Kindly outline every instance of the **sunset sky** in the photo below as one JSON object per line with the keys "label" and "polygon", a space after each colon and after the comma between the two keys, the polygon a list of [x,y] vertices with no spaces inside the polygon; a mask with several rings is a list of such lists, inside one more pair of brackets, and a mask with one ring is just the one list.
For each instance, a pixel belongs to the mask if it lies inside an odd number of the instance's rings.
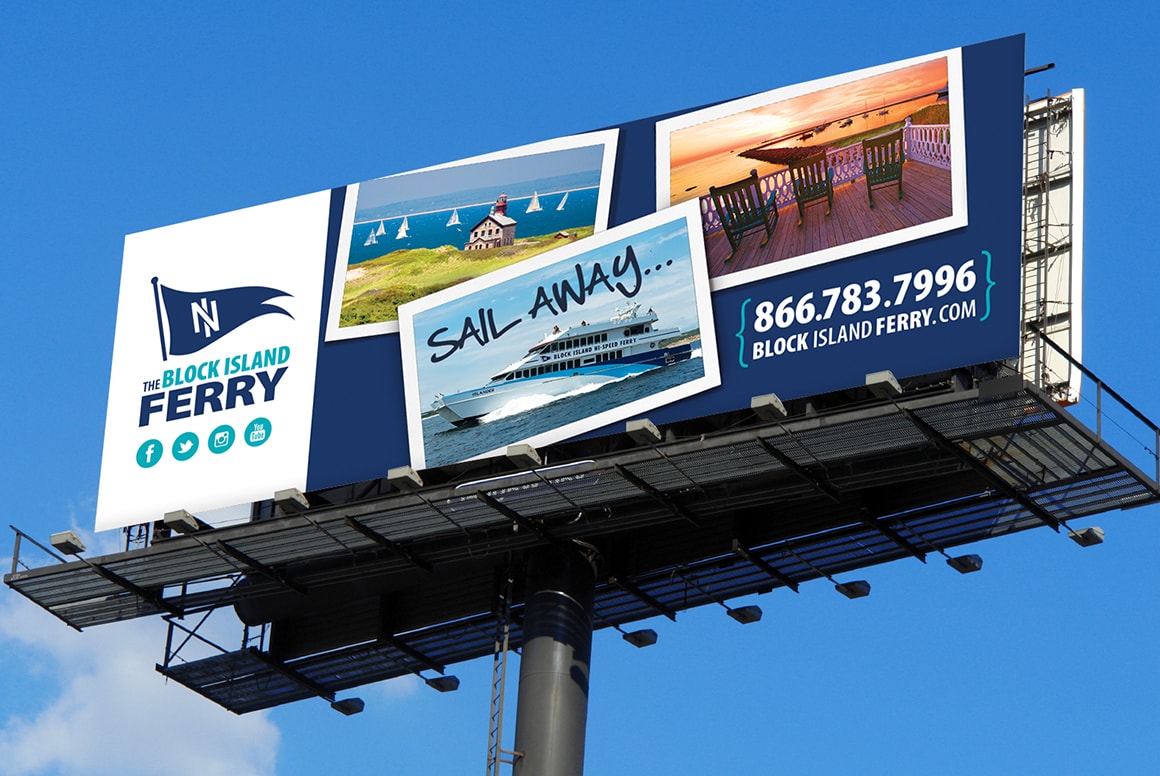
{"label": "sunset sky", "polygon": [[879,109],[883,106],[935,92],[947,86],[947,61],[944,56],[929,61],[833,87],[785,98],[780,97],[776,92],[769,94],[770,102],[763,106],[710,121],[675,132],[670,139],[670,157],[673,168],[732,150],[738,151],[787,135],[799,133],[823,123]]}

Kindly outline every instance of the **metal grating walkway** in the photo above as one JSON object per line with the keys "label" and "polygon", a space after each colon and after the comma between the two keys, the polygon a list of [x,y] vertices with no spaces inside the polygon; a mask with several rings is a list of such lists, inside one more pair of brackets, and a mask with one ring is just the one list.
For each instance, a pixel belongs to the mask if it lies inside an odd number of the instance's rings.
{"label": "metal grating walkway", "polygon": [[[1035,388],[1009,377],[975,389],[859,404],[767,424],[752,418],[732,429],[659,444],[621,449],[533,470],[316,507],[300,514],[156,541],[145,549],[31,569],[14,569],[4,582],[76,629],[153,614],[181,617],[231,606],[288,634],[266,651],[246,648],[188,662],[168,653],[159,671],[238,714],[253,711],[491,654],[494,637],[491,579],[510,554],[543,544],[583,541],[601,552],[595,611],[595,627],[608,627],[813,580],[1044,525],[1057,528],[1073,519],[1159,501],[1157,484]],[[314,633],[328,631],[325,613],[286,616],[285,612],[324,610],[336,600],[370,626],[321,641]],[[511,645],[522,644],[519,600],[512,607]]]}

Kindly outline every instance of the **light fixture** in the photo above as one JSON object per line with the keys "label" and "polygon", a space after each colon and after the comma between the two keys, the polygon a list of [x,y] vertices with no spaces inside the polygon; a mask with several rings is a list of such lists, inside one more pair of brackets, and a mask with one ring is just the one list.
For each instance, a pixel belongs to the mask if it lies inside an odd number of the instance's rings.
{"label": "light fixture", "polygon": [[762,395],[751,397],[751,408],[762,420],[769,421],[773,421],[783,419],[788,415],[784,404],[776,394],[770,393]]}
{"label": "light fixture", "polygon": [[276,491],[274,497],[275,505],[285,514],[301,512],[305,511],[309,509],[309,503],[306,497],[301,491],[296,488],[290,488]]}
{"label": "light fixture", "polygon": [[424,679],[425,683],[430,687],[440,692],[449,692],[457,690],[460,684],[460,680],[455,675],[449,675],[445,676],[441,676],[431,679]]}
{"label": "light fixture", "polygon": [[656,444],[662,442],[662,436],[658,428],[649,420],[646,418],[627,421],[626,426],[626,434],[637,444]]}
{"label": "light fixture", "polygon": [[727,609],[727,614],[736,621],[742,624],[747,624],[760,621],[763,613],[759,606],[752,605]]}
{"label": "light fixture", "polygon": [[528,468],[537,467],[542,465],[541,457],[533,447],[525,443],[507,446],[505,455],[515,465],[522,468]]}
{"label": "light fixture", "polygon": [[72,529],[51,534],[50,539],[51,546],[60,552],[69,555],[76,555],[84,551],[85,547],[79,536]]}
{"label": "light fixture", "polygon": [[949,557],[945,560],[949,566],[962,574],[972,573],[981,570],[983,563],[982,557],[974,553],[955,557]]}
{"label": "light fixture", "polygon": [[653,645],[657,642],[658,636],[655,630],[649,629],[643,629],[630,632],[622,632],[622,638],[627,642],[638,648],[642,648]]}
{"label": "light fixture", "polygon": [[366,706],[362,698],[354,697],[332,702],[330,707],[346,716],[351,716],[362,712]]}
{"label": "light fixture", "polygon": [[1102,544],[1104,540],[1104,533],[1101,527],[1095,526],[1078,530],[1069,530],[1069,537],[1082,547],[1088,547]]}
{"label": "light fixture", "polygon": [[183,509],[165,513],[163,520],[164,525],[168,528],[179,533],[186,534],[190,534],[199,530],[200,526],[199,522],[195,516]]}
{"label": "light fixture", "polygon": [[411,466],[401,466],[392,468],[388,470],[387,478],[391,485],[400,490],[413,490],[423,487],[423,482],[419,474]]}
{"label": "light fixture", "polygon": [[850,599],[854,599],[869,596],[871,588],[870,585],[866,580],[858,580],[850,582],[835,584],[835,589],[843,595]]}
{"label": "light fixture", "polygon": [[885,370],[866,374],[865,379],[865,384],[872,394],[879,398],[892,398],[902,394],[902,389],[898,381],[890,370]]}

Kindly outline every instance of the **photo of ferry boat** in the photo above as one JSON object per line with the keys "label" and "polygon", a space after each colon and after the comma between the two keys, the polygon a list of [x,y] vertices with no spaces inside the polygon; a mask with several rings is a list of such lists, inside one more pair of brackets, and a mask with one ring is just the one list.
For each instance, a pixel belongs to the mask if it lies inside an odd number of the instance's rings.
{"label": "photo of ferry boat", "polygon": [[485,386],[448,395],[438,394],[431,405],[436,413],[457,427],[474,424],[482,417],[500,410],[517,400],[535,396],[560,397],[586,387],[598,386],[687,360],[694,354],[691,342],[678,342],[682,332],[678,327],[658,327],[659,315],[651,308],[642,313],[638,301],[617,309],[606,321],[593,323],[582,320],[576,325],[562,329],[558,326],[529,349],[523,357],[496,373]]}
{"label": "photo of ferry boat", "polygon": [[691,202],[631,222],[400,306],[399,324],[411,466],[425,468],[499,454],[512,444],[544,445],[606,428],[721,384],[697,203]]}

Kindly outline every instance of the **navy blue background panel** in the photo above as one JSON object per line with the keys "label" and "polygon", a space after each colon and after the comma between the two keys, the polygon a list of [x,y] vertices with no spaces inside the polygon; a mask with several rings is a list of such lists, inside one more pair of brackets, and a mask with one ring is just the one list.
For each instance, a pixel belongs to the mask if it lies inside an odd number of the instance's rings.
{"label": "navy blue background panel", "polygon": [[[1020,251],[1024,38],[1020,35],[962,48],[968,225],[932,236],[712,293],[722,386],[649,412],[654,423],[665,423],[748,407],[751,396],[772,392],[789,399],[861,385],[867,373],[889,369],[899,378],[1014,357],[1019,351]],[[321,331],[308,479],[309,490],[384,476],[389,468],[409,464],[399,335],[393,334],[326,343]],[[656,122],[669,114],[621,124],[609,224],[610,228],[656,211]],[[848,309],[867,306],[873,281],[882,300],[872,310],[841,314],[823,322],[762,330],[758,312],[810,294],[815,305],[825,307],[824,291],[836,288],[859,290]],[[900,277],[950,266],[960,286],[944,297],[900,294]],[[345,190],[333,192],[324,299],[329,304]],[[623,430],[619,424],[592,431],[592,435]],[[792,220],[777,228],[794,228]]]}

